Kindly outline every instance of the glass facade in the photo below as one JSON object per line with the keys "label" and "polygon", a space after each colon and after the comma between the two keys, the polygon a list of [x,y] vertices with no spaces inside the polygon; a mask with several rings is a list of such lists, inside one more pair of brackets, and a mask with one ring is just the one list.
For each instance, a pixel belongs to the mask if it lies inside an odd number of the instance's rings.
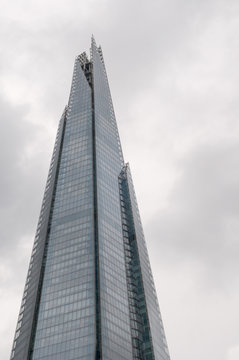
{"label": "glass facade", "polygon": [[124,162],[102,52],[92,39],[90,60],[84,52],[76,58],[69,102],[61,118],[42,206],[25,288],[11,355],[12,360],[75,360],[79,359],[130,360],[169,360],[169,356],[141,224],[129,168]]}

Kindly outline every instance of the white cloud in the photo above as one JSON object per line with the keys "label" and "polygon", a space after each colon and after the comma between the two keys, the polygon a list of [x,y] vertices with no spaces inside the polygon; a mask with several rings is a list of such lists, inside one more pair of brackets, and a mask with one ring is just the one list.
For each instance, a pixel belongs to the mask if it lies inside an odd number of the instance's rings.
{"label": "white cloud", "polygon": [[238,360],[239,358],[239,345],[238,345],[236,346],[235,346],[229,349],[227,358],[225,359],[228,360]]}

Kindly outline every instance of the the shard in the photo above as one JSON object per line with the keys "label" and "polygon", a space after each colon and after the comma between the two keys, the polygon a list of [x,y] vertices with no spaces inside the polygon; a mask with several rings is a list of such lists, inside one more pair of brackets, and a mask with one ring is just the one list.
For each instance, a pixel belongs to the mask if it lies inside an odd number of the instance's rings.
{"label": "the shard", "polygon": [[96,46],[93,38],[89,58],[85,52],[76,57],[69,101],[60,120],[33,248],[10,360],[134,360],[170,360],[169,355],[146,247],[129,166],[124,161],[101,48]]}

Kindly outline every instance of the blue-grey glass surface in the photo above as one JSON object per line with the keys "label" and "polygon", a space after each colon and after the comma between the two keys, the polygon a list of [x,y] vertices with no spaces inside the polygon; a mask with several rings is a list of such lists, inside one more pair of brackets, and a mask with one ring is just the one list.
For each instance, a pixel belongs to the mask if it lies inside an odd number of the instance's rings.
{"label": "blue-grey glass surface", "polygon": [[92,153],[92,121],[91,90],[80,65],[79,60],[76,60],[70,97],[59,169],[48,243],[47,256],[34,346],[33,360],[54,360],[93,359],[95,348],[95,310],[94,281],[93,198]]}
{"label": "blue-grey glass surface", "polygon": [[135,235],[137,240],[137,244],[139,256],[140,266],[142,276],[144,292],[146,304],[147,309],[146,309],[149,321],[150,329],[152,340],[154,355],[155,360],[170,360],[164,329],[161,316],[156,293],[151,269],[147,250],[141,221],[134,189],[130,170],[128,165],[126,169],[129,189],[129,192],[134,224],[135,230]]}
{"label": "blue-grey glass surface", "polygon": [[32,329],[34,325],[37,305],[39,297],[38,290],[41,279],[42,272],[41,272],[44,255],[45,246],[46,244],[49,219],[51,211],[55,183],[57,176],[57,171],[62,139],[66,116],[66,109],[65,109],[61,118],[58,129],[52,157],[42,204],[38,223],[32,252],[25,286],[15,334],[13,344],[11,355],[11,359],[18,360],[28,359],[28,357],[32,349]]}
{"label": "blue-grey glass surface", "polygon": [[118,132],[113,110],[107,78],[101,54],[96,47],[93,40],[92,48],[94,75],[95,128],[97,191],[98,215],[99,268],[100,278],[101,331],[102,349],[102,358],[106,360],[132,359],[132,348],[129,315],[129,309],[125,268],[121,218],[119,195],[118,177],[123,164],[123,160],[118,137]]}
{"label": "blue-grey glass surface", "polygon": [[92,39],[90,61],[84,52],[76,58],[69,102],[60,121],[48,177],[19,316],[11,356],[11,360],[169,360],[168,350],[155,290],[129,166],[124,162],[102,52]]}

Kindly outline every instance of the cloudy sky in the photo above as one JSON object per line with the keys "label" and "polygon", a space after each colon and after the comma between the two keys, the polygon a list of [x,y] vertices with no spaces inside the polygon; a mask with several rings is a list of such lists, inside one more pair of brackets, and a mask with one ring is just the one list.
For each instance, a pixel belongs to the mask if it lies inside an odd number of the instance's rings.
{"label": "cloudy sky", "polygon": [[58,122],[69,95],[74,58],[78,53],[89,49],[91,33],[95,35],[96,41],[102,45],[123,147],[125,159],[130,162],[142,217],[167,337],[172,360],[239,360],[239,237],[239,106],[238,102],[239,84],[239,0],[67,0],[1,0],[0,100],[1,114],[0,143],[1,175],[0,179],[1,199],[0,205],[1,225],[0,258],[0,359],[5,360],[9,357],[34,236]]}

